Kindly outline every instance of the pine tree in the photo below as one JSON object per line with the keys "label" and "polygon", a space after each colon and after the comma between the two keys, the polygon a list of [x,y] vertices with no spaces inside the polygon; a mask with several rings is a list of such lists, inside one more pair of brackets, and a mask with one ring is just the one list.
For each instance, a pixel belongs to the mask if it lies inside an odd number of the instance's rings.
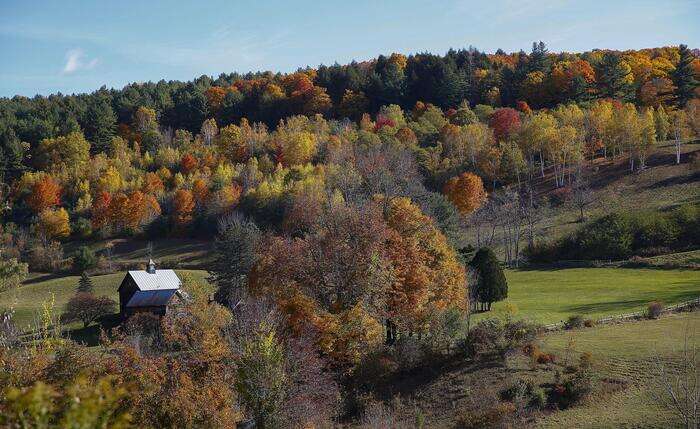
{"label": "pine tree", "polygon": [[700,84],[695,78],[692,64],[695,58],[693,54],[686,45],[680,44],[679,49],[680,59],[678,64],[672,75],[674,83],[677,89],[676,92],[676,101],[678,105],[682,107],[686,105],[688,101],[694,97],[695,90]]}
{"label": "pine tree", "polygon": [[624,101],[630,101],[634,98],[633,78],[630,66],[626,63],[615,53],[606,53],[600,63],[598,73],[600,77],[599,82],[601,86],[601,96],[606,97],[615,98]]}
{"label": "pine tree", "polygon": [[235,304],[231,300],[242,288],[246,284],[247,276],[255,263],[261,238],[261,233],[254,222],[237,215],[231,215],[219,220],[219,233],[215,242],[213,259],[210,270],[211,277],[208,279],[218,287],[213,298],[222,305],[230,305]]}
{"label": "pine tree", "polygon": [[112,139],[115,135],[117,118],[111,106],[109,97],[105,91],[101,90],[88,102],[88,105],[84,120],[85,135],[93,144],[93,148],[95,152],[105,152],[109,149]]}
{"label": "pine tree", "polygon": [[544,42],[540,41],[538,42],[533,42],[532,51],[529,58],[528,67],[528,72],[537,72],[548,73],[551,67],[551,62],[548,55],[548,50]]}
{"label": "pine tree", "polygon": [[92,293],[93,291],[93,285],[90,278],[86,272],[83,272],[80,279],[78,284],[77,291],[79,293]]}
{"label": "pine tree", "polygon": [[491,303],[507,299],[508,289],[507,281],[497,258],[493,251],[488,248],[481,248],[475,255],[471,262],[469,263],[470,267],[476,271],[478,278],[475,286],[477,289],[475,294],[479,302],[487,304],[487,310],[491,310]]}

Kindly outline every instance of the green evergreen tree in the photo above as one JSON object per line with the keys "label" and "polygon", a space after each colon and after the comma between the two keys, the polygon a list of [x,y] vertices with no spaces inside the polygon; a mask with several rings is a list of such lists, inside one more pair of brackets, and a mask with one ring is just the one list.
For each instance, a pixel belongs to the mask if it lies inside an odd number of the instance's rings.
{"label": "green evergreen tree", "polygon": [[117,118],[111,106],[109,96],[101,93],[104,91],[100,90],[96,96],[90,99],[85,115],[84,128],[87,139],[93,143],[93,150],[97,153],[102,152],[106,152],[109,148],[112,139],[115,135]]}
{"label": "green evergreen tree", "polygon": [[210,269],[210,281],[218,287],[213,298],[222,305],[230,305],[235,303],[230,302],[232,298],[246,283],[247,276],[255,263],[259,244],[261,239],[261,232],[255,223],[238,215],[231,215],[219,221],[219,232],[214,245],[214,255]]}
{"label": "green evergreen tree", "polygon": [[686,105],[688,101],[694,97],[695,90],[700,84],[695,78],[692,64],[695,58],[693,54],[686,45],[681,44],[679,47],[680,60],[674,71],[672,76],[674,84],[677,88],[676,93],[676,101],[678,105],[682,107]]}
{"label": "green evergreen tree", "polygon": [[94,288],[92,282],[90,278],[86,272],[83,272],[80,279],[78,284],[77,291],[79,293],[92,293]]}
{"label": "green evergreen tree", "polygon": [[634,96],[634,91],[632,74],[630,66],[622,60],[620,56],[614,53],[606,53],[599,65],[599,71],[600,96],[618,99],[622,101],[631,101]]}
{"label": "green evergreen tree", "polygon": [[499,301],[507,298],[508,290],[507,280],[496,256],[492,250],[488,248],[482,248],[477,251],[469,266],[477,272],[476,292],[475,296],[480,303],[486,304],[487,311],[491,309],[491,303]]}
{"label": "green evergreen tree", "polygon": [[529,57],[528,66],[527,68],[529,73],[534,72],[541,72],[546,74],[550,71],[551,67],[551,62],[549,57],[549,53],[545,43],[541,41],[537,42],[533,42],[532,47],[532,51]]}

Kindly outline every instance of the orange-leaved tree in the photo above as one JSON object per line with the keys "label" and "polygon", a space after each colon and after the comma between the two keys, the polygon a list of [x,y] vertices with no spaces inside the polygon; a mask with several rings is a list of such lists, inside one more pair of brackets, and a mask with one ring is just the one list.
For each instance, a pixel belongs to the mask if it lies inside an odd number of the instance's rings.
{"label": "orange-leaved tree", "polygon": [[447,197],[457,208],[462,215],[469,215],[481,206],[486,199],[487,195],[483,185],[482,179],[478,176],[472,173],[467,172],[448,180],[445,185],[443,191]]}
{"label": "orange-leaved tree", "polygon": [[173,212],[172,217],[174,225],[178,228],[182,228],[185,227],[191,223],[193,218],[193,213],[195,206],[195,200],[191,191],[184,189],[180,189],[175,194],[173,198]]}
{"label": "orange-leaved tree", "polygon": [[464,267],[459,261],[455,251],[430,217],[422,213],[421,209],[408,198],[397,198],[392,201],[387,221],[391,231],[388,242],[388,253],[391,264],[393,281],[388,302],[388,315],[391,320],[400,330],[412,332],[419,331],[424,328],[434,314],[452,307],[464,312],[468,307],[467,281]]}
{"label": "orange-leaved tree", "polygon": [[30,192],[26,199],[27,205],[37,214],[60,203],[60,198],[62,189],[59,183],[50,175],[42,175],[39,179],[34,182],[31,187]]}

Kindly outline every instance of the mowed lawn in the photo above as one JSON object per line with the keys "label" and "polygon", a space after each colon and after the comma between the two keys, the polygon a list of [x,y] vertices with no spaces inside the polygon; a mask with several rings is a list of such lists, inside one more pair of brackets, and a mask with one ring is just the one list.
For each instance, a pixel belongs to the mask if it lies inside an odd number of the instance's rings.
{"label": "mowed lawn", "polygon": [[[0,308],[14,307],[15,311],[15,321],[23,330],[33,324],[44,303],[48,303],[53,299],[56,313],[60,313],[67,302],[74,294],[80,277],[76,276],[55,277],[49,274],[33,274],[20,288],[0,293]],[[125,272],[91,277],[95,294],[108,296],[118,302],[118,296],[117,289],[125,276]],[[204,282],[208,272],[199,270],[175,270],[180,277],[189,275],[195,280]]]}
{"label": "mowed lawn", "polygon": [[[659,300],[668,305],[700,297],[700,270],[633,269],[623,268],[572,268],[566,269],[532,270],[507,270],[506,275],[509,286],[508,300],[494,304],[492,312],[504,309],[506,301],[516,305],[519,315],[531,318],[542,323],[553,323],[565,320],[572,315],[579,314],[596,319],[606,316],[632,312],[645,308],[650,301]],[[476,318],[486,317],[490,313],[481,313]]]}
{"label": "mowed lawn", "polygon": [[[680,270],[609,268],[578,268],[573,269],[539,270],[507,270],[506,274],[509,284],[509,300],[494,304],[493,311],[476,315],[477,319],[489,316],[505,308],[506,301],[515,304],[519,315],[531,318],[542,323],[551,323],[563,320],[574,314],[581,314],[594,318],[635,311],[645,307],[650,301],[661,300],[668,305],[700,296],[700,271]],[[14,307],[16,311],[16,322],[24,328],[32,322],[44,303],[50,300],[53,293],[56,311],[60,312],[75,291],[79,276],[56,277],[49,275],[32,275],[21,288],[0,293],[0,308]],[[105,295],[117,300],[117,288],[124,276],[124,272],[92,277],[96,295]],[[196,280],[204,280],[207,275],[206,271],[196,270],[176,270],[180,275],[189,274]]]}
{"label": "mowed lawn", "polygon": [[572,349],[571,360],[578,359],[578,353],[589,352],[593,357],[593,365],[600,377],[607,377],[624,382],[627,388],[610,393],[599,392],[579,406],[545,416],[537,422],[536,427],[545,428],[579,427],[584,428],[660,428],[682,427],[681,423],[673,413],[659,407],[655,394],[661,393],[653,375],[658,373],[657,359],[667,362],[672,362],[679,358],[687,343],[688,350],[700,346],[700,311],[663,316],[658,320],[645,320],[552,333],[543,338],[543,349],[564,358],[567,349]]}

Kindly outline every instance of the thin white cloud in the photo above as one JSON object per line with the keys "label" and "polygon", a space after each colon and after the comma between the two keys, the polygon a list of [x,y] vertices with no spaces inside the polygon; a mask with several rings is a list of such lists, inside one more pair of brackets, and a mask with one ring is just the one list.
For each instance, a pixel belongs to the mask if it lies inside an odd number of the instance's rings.
{"label": "thin white cloud", "polygon": [[188,70],[188,73],[214,74],[236,70],[243,72],[265,68],[265,61],[270,50],[279,49],[288,44],[289,36],[286,32],[281,31],[261,37],[256,37],[241,29],[230,25],[224,25],[216,28],[200,40],[187,43],[167,43],[155,41],[140,41],[121,45],[116,47],[117,52],[134,61],[156,63],[183,70]]}
{"label": "thin white cloud", "polygon": [[70,74],[82,70],[89,70],[95,67],[98,63],[98,59],[94,58],[89,60],[83,50],[78,48],[70,50],[66,53],[66,62],[63,68],[63,74]]}

